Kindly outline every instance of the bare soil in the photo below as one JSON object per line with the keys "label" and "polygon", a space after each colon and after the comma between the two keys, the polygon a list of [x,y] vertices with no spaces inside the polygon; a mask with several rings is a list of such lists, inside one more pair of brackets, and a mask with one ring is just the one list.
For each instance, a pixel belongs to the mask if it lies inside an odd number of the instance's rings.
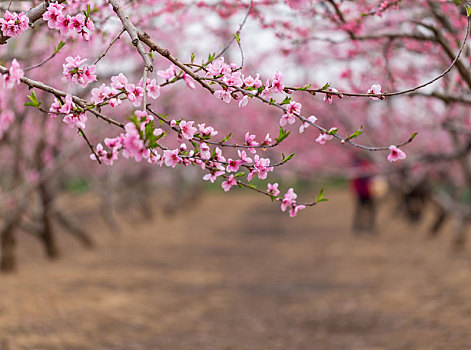
{"label": "bare soil", "polygon": [[41,255],[40,247],[28,236],[19,236],[20,265],[18,274],[0,276],[0,350],[51,350],[230,349],[262,350],[267,349],[377,350],[384,349],[471,349],[471,258],[468,250],[458,254],[450,253],[451,231],[430,241],[423,226],[411,227],[392,215],[390,207],[381,209],[378,236],[355,237],[350,231],[353,208],[347,192],[329,192],[330,202],[303,212],[294,220],[281,213],[278,206],[257,195],[237,191],[231,194],[208,194],[192,207],[170,218],[158,213],[151,221],[142,222],[133,214],[134,219],[123,220],[121,234],[113,233],[94,215],[83,215],[81,220],[97,241],[97,248],[86,252],[67,236],[59,237],[63,255],[60,262],[48,262]]}

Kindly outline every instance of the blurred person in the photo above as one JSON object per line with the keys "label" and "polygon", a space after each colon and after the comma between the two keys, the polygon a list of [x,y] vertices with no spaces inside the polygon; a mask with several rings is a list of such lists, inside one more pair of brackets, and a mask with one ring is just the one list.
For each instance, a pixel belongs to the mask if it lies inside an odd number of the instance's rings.
{"label": "blurred person", "polygon": [[371,174],[371,163],[365,158],[364,158],[355,155],[353,163],[355,171],[355,175],[352,179],[351,183],[353,192],[355,197],[355,207],[353,223],[353,230],[355,234],[366,233],[372,234],[375,233],[375,223],[376,209],[373,192],[373,178]]}

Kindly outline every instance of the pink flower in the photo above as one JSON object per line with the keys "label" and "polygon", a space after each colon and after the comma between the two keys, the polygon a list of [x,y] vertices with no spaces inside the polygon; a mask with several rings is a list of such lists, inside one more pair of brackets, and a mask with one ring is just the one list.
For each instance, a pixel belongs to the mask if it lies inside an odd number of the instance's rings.
{"label": "pink flower", "polygon": [[235,179],[233,175],[230,175],[226,181],[222,182],[221,186],[226,192],[230,190],[232,186],[236,186],[237,185],[237,181]]}
{"label": "pink flower", "polygon": [[114,89],[119,90],[123,89],[128,83],[128,80],[123,73],[121,73],[117,76],[113,76],[111,79],[112,83],[111,85]]}
{"label": "pink flower", "polygon": [[254,167],[257,173],[259,179],[263,180],[266,179],[268,172],[273,171],[274,168],[269,166],[270,164],[270,159],[266,158],[262,158],[258,156],[260,155],[255,155],[254,160]]}
{"label": "pink flower", "polygon": [[[329,104],[332,104],[333,101],[332,96],[334,95],[327,93],[324,97],[324,101]],[[333,88],[328,88],[327,91],[337,93],[338,91],[337,89]],[[339,98],[342,98],[340,97],[342,96],[338,95]]]}
{"label": "pink flower", "polygon": [[301,126],[299,128],[299,133],[303,133],[305,129],[309,127],[312,124],[309,124],[312,123],[313,124],[317,122],[317,118],[314,116],[310,116],[308,119],[309,123],[307,122],[303,122]]}
{"label": "pink flower", "polygon": [[114,138],[105,138],[104,141],[107,147],[108,147],[113,150],[117,150],[122,147],[121,141],[122,140],[118,137]]}
{"label": "pink flower", "polygon": [[228,91],[224,90],[221,89],[214,92],[214,96],[217,98],[222,99],[224,102],[229,103],[230,103],[232,98],[230,93]]}
{"label": "pink flower", "polygon": [[291,125],[295,123],[296,119],[294,115],[292,114],[284,114],[281,118],[279,122],[280,126],[285,126],[287,123]]}
{"label": "pink flower", "polygon": [[284,76],[278,71],[276,71],[275,74],[272,84],[272,88],[275,92],[282,93],[283,93],[284,89],[283,80],[284,82]]}
{"label": "pink flower", "polygon": [[211,155],[210,149],[208,145],[204,142],[203,141],[200,145],[200,152],[201,158],[206,159],[210,159]]}
{"label": "pink flower", "polygon": [[228,158],[227,163],[228,161],[227,169],[226,167],[227,172],[237,172],[239,169],[240,165],[244,164],[242,160],[234,160],[230,158]]}
{"label": "pink flower", "polygon": [[239,108],[245,107],[248,103],[248,97],[246,94],[239,102]]}
{"label": "pink flower", "polygon": [[214,182],[217,178],[225,173],[224,171],[215,171],[217,172],[212,172],[203,176],[203,180],[208,181],[208,179],[211,183],[215,183]]}
{"label": "pink flower", "polygon": [[220,58],[216,60],[211,63],[206,67],[207,75],[207,76],[211,76],[215,77],[220,75],[221,74],[229,74],[232,72],[232,68],[227,64],[224,62],[224,58],[220,56]]}
{"label": "pink flower", "polygon": [[294,217],[296,216],[298,211],[306,208],[304,207],[306,206],[302,205],[292,204],[289,214],[290,214],[290,217]]}
{"label": "pink flower", "polygon": [[0,18],[1,29],[4,36],[8,36],[16,38],[25,31],[29,28],[29,19],[24,12],[18,14],[14,12],[12,13],[7,10],[5,14],[4,18]]}
{"label": "pink flower", "polygon": [[20,65],[16,59],[13,59],[8,73],[3,75],[3,86],[8,89],[14,88],[15,84],[20,84],[20,79],[24,76],[24,72],[21,68]]}
{"label": "pink flower", "polygon": [[400,160],[406,159],[406,154],[400,149],[394,145],[389,146],[389,150],[392,152],[387,156],[388,161],[393,162]]}
{"label": "pink flower", "polygon": [[247,155],[245,151],[238,150],[238,154],[240,159],[243,163],[252,163],[252,159],[249,157]]}
{"label": "pink flower", "polygon": [[270,133],[267,133],[263,142],[262,141],[262,145],[267,145],[271,144],[273,140],[271,138],[269,134]]}
{"label": "pink flower", "polygon": [[234,72],[234,73],[224,76],[223,80],[227,85],[232,86],[241,87],[243,84],[244,83],[241,76],[241,72]]}
{"label": "pink flower", "polygon": [[122,101],[118,98],[114,98],[110,99],[109,103],[110,107],[112,107],[113,108],[118,106],[122,104]]}
{"label": "pink flower", "polygon": [[165,131],[160,128],[156,128],[155,130],[154,128],[153,135],[157,137],[158,137],[164,133],[164,132]]}
{"label": "pink flower", "polygon": [[48,7],[46,12],[43,15],[43,20],[47,22],[50,29],[54,29],[57,28],[57,21],[59,16],[62,15],[62,11],[64,7],[62,4],[54,3],[50,3]]}
{"label": "pink flower", "polygon": [[205,123],[201,124],[198,124],[198,128],[202,135],[204,136],[208,136],[208,135],[212,137],[217,135],[218,133],[218,131],[215,131],[213,127],[209,126],[207,127],[206,128]]}
{"label": "pink flower", "polygon": [[92,96],[92,100],[94,104],[98,104],[102,102],[113,95],[111,88],[103,84],[98,88],[94,88],[91,92]]}
{"label": "pink flower", "polygon": [[279,189],[278,188],[278,183],[274,183],[273,185],[269,183],[267,185],[268,193],[274,196],[278,196],[280,193]]}
{"label": "pink flower", "polygon": [[74,113],[67,114],[63,119],[63,123],[64,122],[70,126],[71,128],[76,127],[76,128],[85,129],[86,125],[84,124],[86,123],[88,119],[85,113],[78,113],[74,112]]}
{"label": "pink flower", "polygon": [[56,28],[59,29],[62,34],[67,34],[69,30],[69,26],[72,20],[72,17],[68,15],[67,16],[61,15],[59,15],[56,22]]}
{"label": "pink flower", "polygon": [[216,147],[215,151],[214,160],[218,162],[225,162],[226,160],[222,153],[221,149],[218,147]]}
{"label": "pink flower", "polygon": [[299,114],[301,110],[302,105],[301,104],[294,101],[291,101],[287,107],[287,113],[290,114]]}
{"label": "pink flower", "polygon": [[180,164],[183,160],[178,156],[178,149],[173,149],[175,150],[165,150],[163,154],[163,156],[164,162],[166,166],[171,166],[173,169],[179,162]]}
{"label": "pink flower", "polygon": [[79,14],[71,18],[71,20],[69,24],[69,29],[74,30],[79,34],[81,34],[82,31],[84,26],[85,26],[85,17],[83,14]]}
{"label": "pink flower", "polygon": [[[251,135],[248,131],[245,135],[245,145],[248,146],[258,146],[259,144],[256,140],[255,142],[256,135]],[[254,148],[249,148],[248,150],[253,154],[257,153],[256,152]]]}
{"label": "pink flower", "polygon": [[167,81],[174,77],[176,74],[176,67],[172,64],[167,70],[163,71],[158,71],[157,74],[158,75],[163,78]]}
{"label": "pink flower", "polygon": [[155,79],[152,79],[151,81],[147,83],[146,88],[147,94],[150,98],[155,99],[157,99],[160,95],[160,87],[157,83]]}
{"label": "pink flower", "polygon": [[59,109],[59,112],[64,114],[68,114],[76,108],[76,106],[72,99],[71,95],[66,95],[65,102],[63,106]]}
{"label": "pink flower", "polygon": [[[367,93],[369,94],[373,94],[377,95],[381,94],[381,85],[379,84],[373,84],[370,88]],[[370,97],[374,100],[378,100],[379,98],[374,96]]]}
{"label": "pink flower", "polygon": [[179,125],[183,137],[188,140],[191,140],[196,132],[197,132],[197,128],[193,127],[194,121],[189,121],[189,122],[182,120]]}
{"label": "pink flower", "polygon": [[48,116],[54,118],[58,117],[59,112],[60,114],[59,110],[61,107],[61,105],[58,99],[56,97],[51,105],[49,111]]}
{"label": "pink flower", "polygon": [[64,81],[68,82],[69,81],[79,84],[83,87],[86,87],[89,83],[97,80],[95,75],[96,69],[96,65],[86,66],[88,65],[83,65],[86,61],[86,59],[81,59],[78,55],[74,58],[70,56],[66,58],[66,62],[63,66]]}
{"label": "pink flower", "polygon": [[322,145],[333,138],[333,135],[330,135],[326,133],[321,132],[319,136],[317,137],[315,141]]}
{"label": "pink flower", "polygon": [[[90,158],[91,160],[95,160],[99,159],[100,161],[105,157],[107,156],[107,151],[105,150],[104,149],[102,144],[100,143],[96,146],[95,151],[95,153],[90,154]],[[98,155],[98,159],[97,157]]]}
{"label": "pink flower", "polygon": [[259,74],[257,74],[255,79],[251,76],[249,76],[244,80],[244,84],[249,87],[253,87],[252,86],[257,89],[263,85],[262,81],[259,78]]}
{"label": "pink flower", "polygon": [[139,131],[134,123],[130,122],[125,125],[125,129],[126,133],[121,135],[121,142],[123,149],[123,156],[126,158],[133,158],[138,162],[145,158],[147,159],[150,155],[150,151],[146,147],[143,140],[140,139]]}
{"label": "pink flower", "polygon": [[183,73],[183,78],[187,86],[192,89],[195,89],[195,85],[193,81],[192,81],[190,76],[185,73]]}
{"label": "pink flower", "polygon": [[289,188],[289,189],[285,194],[283,200],[282,199],[281,209],[283,212],[285,211],[287,207],[292,206],[293,202],[294,204],[297,197],[297,195],[294,191],[293,188]]}

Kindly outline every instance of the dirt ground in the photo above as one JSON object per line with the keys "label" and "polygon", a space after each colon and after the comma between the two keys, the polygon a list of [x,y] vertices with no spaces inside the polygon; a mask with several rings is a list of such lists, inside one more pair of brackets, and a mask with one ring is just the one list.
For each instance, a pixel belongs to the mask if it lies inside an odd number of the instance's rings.
{"label": "dirt ground", "polygon": [[170,218],[158,213],[153,220],[143,223],[126,219],[119,234],[111,232],[99,219],[84,215],[82,221],[98,241],[93,251],[85,251],[67,237],[61,237],[62,261],[51,263],[43,258],[39,247],[27,236],[20,236],[20,266],[17,275],[0,276],[0,350],[52,350],[61,349],[126,350],[171,349],[271,349],[371,350],[390,349],[471,349],[471,257],[469,249],[457,255],[450,252],[451,234],[446,232],[435,240],[427,240],[424,228],[409,226],[391,215],[390,208],[381,208],[379,236],[358,238],[350,233],[352,210],[350,197],[347,192],[328,191],[329,202],[303,212],[294,220],[281,213],[278,206],[259,196],[242,191],[230,194],[207,194],[193,207]]}

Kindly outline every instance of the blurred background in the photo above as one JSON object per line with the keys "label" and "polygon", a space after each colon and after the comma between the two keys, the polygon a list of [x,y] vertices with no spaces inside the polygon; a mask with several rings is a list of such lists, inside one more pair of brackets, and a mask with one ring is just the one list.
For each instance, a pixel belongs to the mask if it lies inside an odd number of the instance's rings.
{"label": "blurred background", "polygon": [[[333,141],[324,145],[314,142],[320,133],[312,127],[299,134],[299,123],[286,128],[292,133],[278,148],[259,151],[274,163],[294,152],[294,158],[264,182],[256,178],[250,182],[261,189],[276,181],[283,193],[294,187],[300,203],[314,201],[322,190],[327,200],[290,218],[279,206],[254,191],[238,188],[223,193],[220,180],[212,184],[201,179],[207,173],[196,167],[168,167],[121,159],[110,168],[89,159],[90,148],[75,131],[37,109],[26,106],[18,94],[31,94],[24,88],[0,93],[0,350],[119,349],[415,349],[471,349],[469,326],[471,319],[471,261],[467,233],[470,219],[471,137],[469,64],[471,51],[465,44],[459,67],[419,92],[378,101],[370,98],[333,98],[333,104],[325,103],[321,94],[293,93],[291,98],[302,103],[304,116],[315,115],[324,128],[338,127],[342,135],[365,131],[355,140],[368,146],[397,144],[420,132],[410,145],[403,147],[408,159],[390,164],[385,152],[368,152]],[[226,62],[244,63],[242,73],[270,80],[277,69],[284,73],[286,86],[331,86],[343,91],[365,94],[372,84],[381,83],[383,92],[406,89],[438,76],[448,67],[459,50],[467,24],[462,2],[406,1],[394,11],[386,11],[375,1],[256,1],[240,34],[242,49],[233,44],[224,53]],[[133,21],[186,63],[194,52],[198,63],[228,44],[248,12],[249,2],[188,1],[132,2]],[[230,106],[198,88],[192,91],[181,81],[161,89],[161,97],[152,105],[159,113],[216,127],[221,138],[232,132],[232,142],[243,144],[247,131],[262,142],[266,134],[277,137],[281,113],[254,100],[241,110],[234,101]],[[82,43],[49,30],[46,35],[30,30],[14,42],[0,47],[2,61],[19,57],[27,75],[89,99],[91,88],[76,89],[60,81],[65,57],[84,51]],[[106,82],[121,71],[136,83],[142,74],[142,61],[125,36],[114,44],[97,68],[98,80]],[[103,46],[121,32],[119,21],[104,10],[93,13],[97,31],[86,51],[90,64],[103,52]],[[122,132],[90,117],[86,132],[93,145]],[[135,108],[124,104],[118,111],[104,105],[102,112],[125,123]],[[67,44],[39,70],[33,66],[47,58],[62,38]],[[166,70],[171,64],[163,58],[155,57],[156,70]],[[47,111],[53,98],[37,91],[38,98]],[[36,2],[23,1],[12,4],[18,12]],[[81,10],[81,1],[71,1],[72,10]],[[176,147],[181,143],[174,139],[167,147]]]}

